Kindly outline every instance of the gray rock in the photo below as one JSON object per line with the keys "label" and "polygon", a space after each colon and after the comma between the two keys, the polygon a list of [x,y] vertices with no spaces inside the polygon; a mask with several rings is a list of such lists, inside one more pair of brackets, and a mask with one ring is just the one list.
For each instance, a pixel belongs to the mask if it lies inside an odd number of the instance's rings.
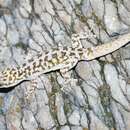
{"label": "gray rock", "polygon": [[[34,92],[28,101],[25,97],[28,91],[28,88],[32,86],[31,82],[24,82],[9,90],[0,89],[0,130],[58,130],[96,130],[129,130],[130,128],[129,121],[130,123],[130,108],[129,106],[130,100],[130,49],[129,44],[128,45],[113,53],[103,57],[88,62],[83,61],[78,63],[76,67],[72,71],[72,77],[78,79],[78,82],[76,86],[66,86],[63,83],[63,78],[56,72],[52,72],[36,77],[37,84]],[[130,4],[129,0],[120,1],[86,0],[68,0],[64,1],[60,0],[36,0],[32,1],[24,0],[0,0],[0,67],[1,71],[8,67],[17,67],[38,53],[43,52],[52,48],[57,48],[60,44],[64,46],[71,46],[71,35],[74,33],[78,33],[88,31],[88,29],[92,28],[92,34],[96,34],[96,38],[90,38],[82,40],[82,44],[85,48],[102,44],[104,44],[116,38],[113,36],[117,34],[122,34],[129,31],[130,21],[130,13],[129,8]],[[70,89],[67,91],[62,91],[64,87],[68,88]]]}

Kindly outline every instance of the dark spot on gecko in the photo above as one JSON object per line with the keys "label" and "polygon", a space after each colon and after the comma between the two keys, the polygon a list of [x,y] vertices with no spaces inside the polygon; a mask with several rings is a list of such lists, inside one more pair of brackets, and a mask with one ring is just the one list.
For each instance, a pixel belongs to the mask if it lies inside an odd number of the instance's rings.
{"label": "dark spot on gecko", "polygon": [[93,52],[91,48],[87,48],[88,52],[87,54],[90,55],[92,52],[93,54]]}
{"label": "dark spot on gecko", "polygon": [[15,77],[17,73],[16,70],[13,74],[14,78]]}
{"label": "dark spot on gecko", "polygon": [[39,59],[39,63],[42,63],[44,61],[41,59]]}
{"label": "dark spot on gecko", "polygon": [[46,51],[45,54],[46,55],[50,52],[48,51]]}
{"label": "dark spot on gecko", "polygon": [[44,62],[42,66],[43,69],[46,70],[48,69],[48,63]]}
{"label": "dark spot on gecko", "polygon": [[43,60],[41,59],[39,59],[39,63],[38,67],[40,67],[42,64]]}
{"label": "dark spot on gecko", "polygon": [[79,52],[79,56],[82,57],[83,56],[83,52]]}
{"label": "dark spot on gecko", "polygon": [[26,74],[26,69],[24,69],[23,72],[24,73]]}
{"label": "dark spot on gecko", "polygon": [[51,61],[53,60],[49,60],[48,63],[53,65],[55,64]]}
{"label": "dark spot on gecko", "polygon": [[31,73],[32,72],[28,71],[28,75],[31,75]]}
{"label": "dark spot on gecko", "polygon": [[36,56],[39,58],[43,55],[40,53]]}
{"label": "dark spot on gecko", "polygon": [[33,65],[33,74],[35,72],[39,72],[38,67],[37,65],[36,67],[36,62],[34,62]]}
{"label": "dark spot on gecko", "polygon": [[27,66],[27,68],[30,72],[31,69],[30,66]]}
{"label": "dark spot on gecko", "polygon": [[4,73],[6,74],[2,74],[4,78],[5,77],[8,77],[8,74]]}
{"label": "dark spot on gecko", "polygon": [[73,43],[77,42],[77,39],[72,39],[72,41]]}
{"label": "dark spot on gecko", "polygon": [[41,59],[39,59],[39,63],[38,67],[41,67],[44,71],[45,69],[45,67],[43,65],[43,60]]}
{"label": "dark spot on gecko", "polygon": [[14,70],[16,69],[12,68],[9,73],[10,74],[12,74],[16,71]]}
{"label": "dark spot on gecko", "polygon": [[47,60],[46,67],[50,69],[51,69],[52,65],[53,67],[54,65],[50,59],[48,62]]}
{"label": "dark spot on gecko", "polygon": [[42,70],[45,70],[45,68],[42,64],[41,66]]}
{"label": "dark spot on gecko", "polygon": [[27,66],[27,68],[25,68],[26,74],[31,75],[31,71],[30,73],[31,69],[30,66]]}
{"label": "dark spot on gecko", "polygon": [[33,70],[35,71],[36,66],[36,62],[34,62],[33,65]]}
{"label": "dark spot on gecko", "polygon": [[27,67],[26,67],[24,71],[25,71],[26,74],[29,70],[30,72],[30,66],[29,66]]}
{"label": "dark spot on gecko", "polygon": [[10,70],[15,71],[15,69],[13,68]]}
{"label": "dark spot on gecko", "polygon": [[45,56],[44,59],[44,61],[47,61],[48,60],[48,56]]}
{"label": "dark spot on gecko", "polygon": [[29,63],[34,61],[34,59],[32,58],[28,60]]}
{"label": "dark spot on gecko", "polygon": [[11,69],[9,72],[10,76],[12,73]]}
{"label": "dark spot on gecko", "polygon": [[52,58],[57,58],[57,53],[53,53],[55,54],[52,54]]}
{"label": "dark spot on gecko", "polygon": [[16,67],[17,70],[21,69],[19,68],[21,67]]}
{"label": "dark spot on gecko", "polygon": [[60,60],[63,59],[64,55],[65,57],[66,52],[60,51],[61,52],[57,53],[57,57],[56,58],[58,62]]}
{"label": "dark spot on gecko", "polygon": [[3,81],[6,81],[8,79],[4,78]]}
{"label": "dark spot on gecko", "polygon": [[53,48],[53,52],[59,51],[58,50],[58,48]]}
{"label": "dark spot on gecko", "polygon": [[72,56],[74,56],[76,54],[72,52],[71,51],[69,55]]}
{"label": "dark spot on gecko", "polygon": [[33,66],[36,67],[36,62],[33,62]]}
{"label": "dark spot on gecko", "polygon": [[41,67],[43,69],[42,63],[43,65],[43,60],[41,59],[39,59],[39,64],[37,66],[39,69]]}
{"label": "dark spot on gecko", "polygon": [[78,51],[82,52],[82,49],[80,48],[79,47]]}
{"label": "dark spot on gecko", "polygon": [[18,78],[20,75],[20,71],[18,69]]}
{"label": "dark spot on gecko", "polygon": [[22,67],[25,67],[26,65],[26,63],[22,64]]}
{"label": "dark spot on gecko", "polygon": [[22,74],[23,75],[24,72],[22,71],[18,71],[18,76],[19,78]]}
{"label": "dark spot on gecko", "polygon": [[67,50],[67,47],[65,46],[64,45],[63,50]]}
{"label": "dark spot on gecko", "polygon": [[66,52],[61,52],[63,57],[64,56],[66,55]]}
{"label": "dark spot on gecko", "polygon": [[12,79],[11,75],[10,77],[9,75],[9,81],[13,80]]}

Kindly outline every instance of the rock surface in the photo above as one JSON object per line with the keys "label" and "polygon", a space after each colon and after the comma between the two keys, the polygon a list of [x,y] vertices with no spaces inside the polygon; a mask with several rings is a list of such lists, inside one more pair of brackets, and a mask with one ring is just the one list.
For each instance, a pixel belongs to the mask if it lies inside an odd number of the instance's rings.
{"label": "rock surface", "polygon": [[[98,59],[88,62],[79,62],[75,69],[72,70],[73,74],[78,80],[78,85],[74,87],[67,89],[67,91],[61,91],[62,85],[58,83],[57,72],[52,72],[45,75],[44,74],[37,78],[37,87],[34,94],[29,101],[24,100],[27,88],[30,84],[29,82],[24,82],[11,90],[4,90],[0,89],[0,130],[130,130],[130,62],[130,44],[113,53]],[[38,52],[42,52],[51,48],[56,47],[60,44],[62,45],[71,46],[71,35],[74,33],[84,32],[91,28],[93,33],[98,37],[96,38],[87,39],[82,41],[83,46],[86,47],[93,46],[110,41],[113,39],[116,34],[123,34],[124,32],[128,32],[130,25],[130,1],[128,0],[120,1],[122,0],[46,0],[0,0],[0,67],[1,71],[7,67],[18,66],[23,63],[26,58],[36,55]]]}

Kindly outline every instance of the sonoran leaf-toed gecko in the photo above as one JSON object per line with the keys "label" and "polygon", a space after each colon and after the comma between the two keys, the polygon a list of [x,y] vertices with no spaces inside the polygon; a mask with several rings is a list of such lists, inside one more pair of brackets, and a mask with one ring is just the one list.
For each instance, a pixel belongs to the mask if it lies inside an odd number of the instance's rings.
{"label": "sonoran leaf-toed gecko", "polygon": [[120,36],[116,39],[104,44],[93,47],[88,48],[84,48],[81,43],[81,39],[83,39],[92,37],[94,37],[87,34],[89,33],[81,33],[77,34],[73,34],[72,37],[72,47],[64,47],[60,46],[56,49],[53,49],[48,51],[44,53],[39,54],[34,58],[31,59],[26,63],[17,68],[8,68],[1,72],[0,75],[0,88],[7,88],[15,86],[25,80],[32,80],[37,76],[42,75],[40,74],[47,73],[53,71],[60,70],[61,73],[65,80],[65,82],[71,82],[70,76],[68,75],[68,71],[72,69],[79,61],[84,60],[89,61],[94,59],[105,55],[113,52],[120,48],[126,44],[130,41],[130,33]]}

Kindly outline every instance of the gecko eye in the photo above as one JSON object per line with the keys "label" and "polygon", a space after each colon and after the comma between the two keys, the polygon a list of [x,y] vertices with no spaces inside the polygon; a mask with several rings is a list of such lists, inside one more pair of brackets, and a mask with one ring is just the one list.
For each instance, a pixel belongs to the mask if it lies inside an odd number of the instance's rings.
{"label": "gecko eye", "polygon": [[0,88],[2,88],[3,84],[0,83]]}

